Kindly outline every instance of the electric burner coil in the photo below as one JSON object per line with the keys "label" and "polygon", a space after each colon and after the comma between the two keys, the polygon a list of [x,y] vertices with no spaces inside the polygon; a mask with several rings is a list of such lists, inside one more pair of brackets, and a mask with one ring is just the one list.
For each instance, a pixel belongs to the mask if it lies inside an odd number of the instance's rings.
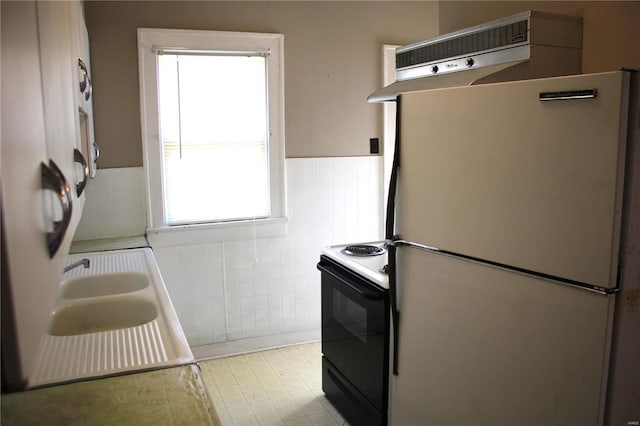
{"label": "electric burner coil", "polygon": [[352,245],[348,246],[343,249],[343,253],[352,256],[359,256],[361,257],[383,255],[386,251],[384,248],[372,245],[359,244],[357,245]]}

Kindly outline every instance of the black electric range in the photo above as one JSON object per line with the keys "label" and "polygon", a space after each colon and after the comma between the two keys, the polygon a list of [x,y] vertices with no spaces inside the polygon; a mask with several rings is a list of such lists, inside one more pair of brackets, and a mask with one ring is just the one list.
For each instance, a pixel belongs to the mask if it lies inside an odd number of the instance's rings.
{"label": "black electric range", "polygon": [[333,246],[324,249],[317,267],[322,272],[322,341],[323,363],[323,390],[327,397],[351,425],[387,425],[389,369],[389,303],[388,280],[385,270],[387,255],[382,242]]}

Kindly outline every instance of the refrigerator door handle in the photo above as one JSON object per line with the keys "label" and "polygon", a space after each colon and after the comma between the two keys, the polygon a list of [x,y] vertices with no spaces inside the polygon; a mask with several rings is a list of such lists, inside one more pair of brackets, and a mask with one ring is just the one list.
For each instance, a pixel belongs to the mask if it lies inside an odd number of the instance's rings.
{"label": "refrigerator door handle", "polygon": [[391,318],[391,324],[393,332],[392,351],[392,371],[394,375],[398,376],[398,366],[399,312],[397,302],[397,289],[396,260],[395,247],[392,242],[398,237],[395,234],[395,206],[397,187],[397,181],[400,165],[400,132],[401,102],[402,97],[400,94],[396,101],[396,119],[394,152],[389,187],[386,217],[385,244],[388,248],[388,267],[389,291]]}
{"label": "refrigerator door handle", "polygon": [[[547,280],[547,281],[580,289],[593,292],[605,296],[620,292],[619,285],[613,288],[609,288],[597,286],[576,281],[561,277],[503,264],[501,263],[449,251],[419,243],[403,240],[396,236],[393,240],[386,242],[387,246],[395,248],[400,247],[408,247],[430,252],[476,263],[495,268]],[[391,270],[391,261],[388,268]],[[390,273],[390,283],[391,281],[391,271]],[[391,256],[391,249],[389,253]]]}
{"label": "refrigerator door handle", "polygon": [[399,338],[399,315],[400,315],[397,302],[397,279],[396,256],[396,247],[391,240],[387,246],[388,256],[388,267],[389,289],[390,306],[391,316],[391,324],[393,332],[392,347],[392,372],[396,377],[398,374],[398,360]]}
{"label": "refrigerator door handle", "polygon": [[400,95],[396,102],[396,117],[395,130],[394,153],[392,162],[387,203],[385,230],[385,237],[388,242],[394,238],[395,228],[395,207],[397,187],[397,182],[400,164],[400,124],[401,100]]}
{"label": "refrigerator door handle", "polygon": [[435,247],[426,245],[405,240],[401,239],[396,235],[390,240],[385,243],[387,247],[388,246],[399,247],[404,246],[416,248],[428,251],[440,252],[441,250]]}
{"label": "refrigerator door handle", "polygon": [[542,101],[567,100],[597,98],[597,89],[593,89],[577,90],[570,91],[548,92],[539,92],[539,100]]}

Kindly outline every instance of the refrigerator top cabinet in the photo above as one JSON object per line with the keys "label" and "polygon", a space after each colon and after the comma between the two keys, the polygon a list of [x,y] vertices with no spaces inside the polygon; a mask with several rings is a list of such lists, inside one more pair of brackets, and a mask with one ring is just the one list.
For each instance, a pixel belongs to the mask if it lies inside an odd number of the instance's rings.
{"label": "refrigerator top cabinet", "polygon": [[407,93],[401,95],[400,133],[401,143],[397,227],[400,238],[434,247],[449,252],[508,266],[574,284],[610,289],[617,285],[626,127],[628,72],[612,72]]}

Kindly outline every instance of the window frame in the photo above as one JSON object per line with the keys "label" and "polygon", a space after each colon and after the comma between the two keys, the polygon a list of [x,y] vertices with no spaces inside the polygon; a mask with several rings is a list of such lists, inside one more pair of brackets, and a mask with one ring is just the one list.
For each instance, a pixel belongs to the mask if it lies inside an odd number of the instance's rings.
{"label": "window frame", "polygon": [[[142,28],[138,28],[138,57],[140,92],[141,130],[143,153],[143,164],[146,188],[147,222],[147,232],[175,231],[181,229],[211,229],[220,228],[228,231],[238,226],[250,225],[255,227],[256,223],[284,222],[286,214],[284,155],[284,65],[283,44],[284,38],[282,34]],[[243,220],[181,225],[167,225],[164,210],[162,155],[162,148],[159,139],[158,90],[156,48],[175,48],[177,47],[194,50],[271,51],[267,58],[268,110],[269,135],[267,141],[269,169],[269,181],[271,212],[269,218],[257,220]]]}

